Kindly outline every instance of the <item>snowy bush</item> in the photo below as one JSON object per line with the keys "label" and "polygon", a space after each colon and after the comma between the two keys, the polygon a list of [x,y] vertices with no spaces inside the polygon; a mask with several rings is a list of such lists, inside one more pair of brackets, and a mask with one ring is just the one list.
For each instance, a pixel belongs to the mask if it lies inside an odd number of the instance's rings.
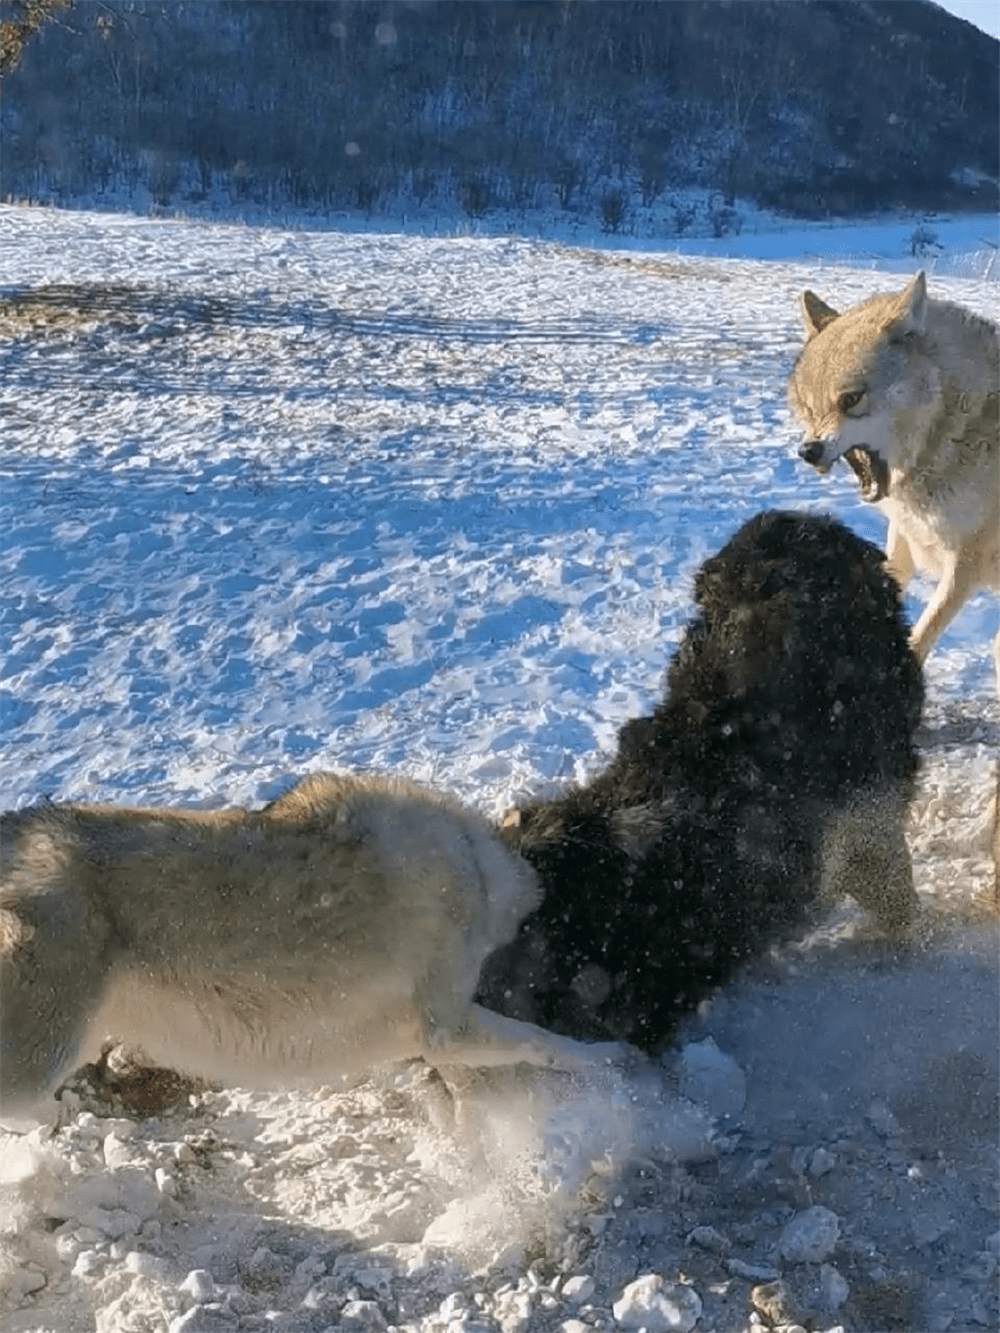
{"label": "snowy bush", "polygon": [[911,256],[922,258],[941,251],[943,247],[940,243],[936,233],[926,224],[921,223],[915,228],[910,237],[909,243]]}
{"label": "snowy bush", "polygon": [[626,212],[626,202],[624,194],[617,190],[611,190],[604,194],[601,201],[601,220],[602,230],[606,233],[617,234],[621,229],[625,220]]}

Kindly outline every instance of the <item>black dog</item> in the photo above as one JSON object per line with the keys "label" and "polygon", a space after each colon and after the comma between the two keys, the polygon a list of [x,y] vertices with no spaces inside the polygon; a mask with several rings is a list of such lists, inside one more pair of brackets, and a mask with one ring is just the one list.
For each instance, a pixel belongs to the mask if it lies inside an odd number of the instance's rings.
{"label": "black dog", "polygon": [[651,716],[630,721],[620,730],[618,756],[590,785],[512,813],[501,832],[539,872],[545,897],[513,942],[489,956],[481,974],[478,1000],[489,1008],[581,1038],[623,1038],[652,1053],[669,1040],[680,1017],[800,920],[820,892],[852,894],[892,930],[908,923],[916,900],[902,826],[917,770],[913,739],[922,703],[922,673],[910,649],[897,586],[885,569],[883,553],[831,518],[767,511],[747,523],[695,576],[695,597],[699,608],[668,670],[666,697]]}

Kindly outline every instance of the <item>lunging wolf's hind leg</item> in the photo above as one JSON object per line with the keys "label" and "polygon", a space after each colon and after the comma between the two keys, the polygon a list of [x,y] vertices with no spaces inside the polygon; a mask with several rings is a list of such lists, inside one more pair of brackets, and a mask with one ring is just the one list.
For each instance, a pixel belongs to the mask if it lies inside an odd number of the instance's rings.
{"label": "lunging wolf's hind leg", "polygon": [[485,1068],[523,1063],[569,1071],[590,1070],[605,1064],[623,1064],[637,1058],[636,1052],[625,1042],[587,1043],[562,1036],[527,1022],[498,1014],[472,1003],[467,1017],[457,1032],[429,1047],[425,1057],[433,1063],[456,1064]]}

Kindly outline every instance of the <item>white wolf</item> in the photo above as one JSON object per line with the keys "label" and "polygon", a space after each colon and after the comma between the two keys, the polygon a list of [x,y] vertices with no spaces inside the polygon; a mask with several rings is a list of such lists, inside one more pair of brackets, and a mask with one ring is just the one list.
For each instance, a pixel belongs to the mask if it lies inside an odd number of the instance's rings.
{"label": "white wolf", "polygon": [[533,869],[501,844],[485,821],[444,797],[396,780],[315,774],[258,812],[235,809],[206,812],[52,804],[0,817],[0,991],[3,1021],[0,1090],[6,1112],[32,1112],[80,1057],[97,1052],[106,1034],[139,1047],[150,1061],[190,1075],[260,1087],[313,1085],[390,1060],[420,1055],[435,1063],[494,1065],[524,1061],[572,1068],[597,1051],[480,1009],[471,1002],[484,957],[514,936],[520,921],[540,900]]}
{"label": "white wolf", "polygon": [[[789,380],[789,402],[809,433],[799,455],[824,473],[842,455],[857,473],[864,499],[876,503],[890,521],[886,544],[889,568],[903,587],[918,567],[939,581],[912,633],[912,645],[920,662],[969,596],[980,587],[1000,588],[1000,444],[998,440],[998,391],[1000,387],[1000,342],[996,325],[952,303],[928,298],[923,271],[900,293],[878,295],[841,315],[808,290],[801,297],[807,337]],[[1000,689],[1000,635],[996,645],[997,678]]]}

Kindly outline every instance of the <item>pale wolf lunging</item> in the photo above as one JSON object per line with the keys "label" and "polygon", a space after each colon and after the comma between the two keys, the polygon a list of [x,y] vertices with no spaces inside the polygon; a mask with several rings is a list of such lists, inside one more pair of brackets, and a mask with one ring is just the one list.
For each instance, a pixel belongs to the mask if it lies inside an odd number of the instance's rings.
{"label": "pale wolf lunging", "polygon": [[[809,434],[799,454],[823,473],[842,455],[858,476],[863,497],[879,506],[889,521],[887,553],[891,572],[904,587],[917,567],[939,581],[913,631],[912,645],[921,662],[966,600],[980,587],[1000,588],[1000,444],[998,440],[998,390],[1000,386],[1000,344],[996,325],[950,302],[928,298],[924,273],[920,272],[901,293],[879,295],[840,314],[808,290],[801,299],[807,339],[789,380],[789,402]],[[998,689],[1000,685],[1000,636],[996,645]]]}
{"label": "pale wolf lunging", "polygon": [[396,780],[316,774],[258,812],[235,809],[207,812],[50,805],[0,817],[0,995],[2,999],[0,1090],[5,1111],[32,1111],[80,1057],[95,1054],[106,1034],[137,1045],[151,1061],[191,1075],[261,1087],[314,1084],[385,1061],[418,1055],[451,1064],[575,1063],[581,1058],[574,1043],[480,1010],[471,1003],[483,958],[513,936],[521,919],[539,902],[539,890],[531,867],[499,842],[485,821],[445,798]]}

